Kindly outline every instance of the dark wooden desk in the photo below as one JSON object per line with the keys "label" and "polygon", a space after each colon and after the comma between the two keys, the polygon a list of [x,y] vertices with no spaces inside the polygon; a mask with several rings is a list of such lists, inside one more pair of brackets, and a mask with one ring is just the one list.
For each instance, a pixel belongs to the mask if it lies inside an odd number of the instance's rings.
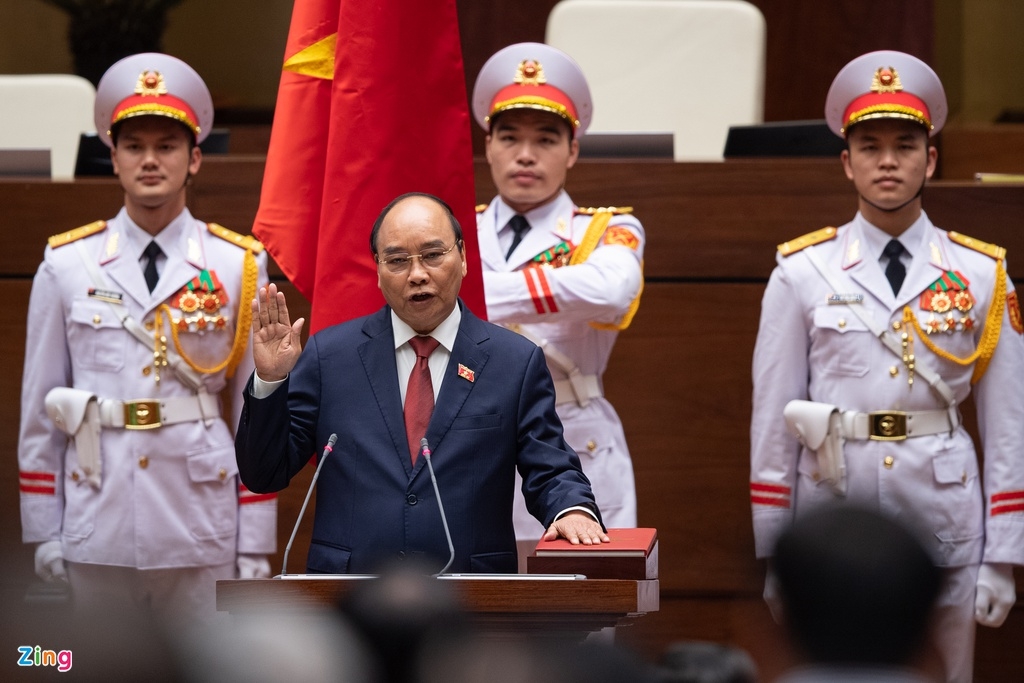
{"label": "dark wooden desk", "polygon": [[[461,578],[439,579],[454,586],[456,594],[478,625],[495,632],[557,632],[578,634],[631,623],[635,619],[659,609],[659,586],[657,580],[636,581],[622,580],[544,580],[510,577],[506,578]],[[375,579],[339,577],[217,581],[217,610],[240,614],[255,611],[299,610],[336,605],[352,590],[357,589],[360,582]]]}

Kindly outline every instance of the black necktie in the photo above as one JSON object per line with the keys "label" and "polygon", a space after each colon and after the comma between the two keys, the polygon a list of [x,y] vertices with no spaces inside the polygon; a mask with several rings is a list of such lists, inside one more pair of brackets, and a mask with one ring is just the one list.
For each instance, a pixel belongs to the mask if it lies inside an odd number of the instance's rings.
{"label": "black necktie", "polygon": [[906,269],[900,259],[900,255],[904,252],[904,247],[898,240],[894,239],[888,242],[882,253],[888,258],[888,263],[885,272],[895,295],[899,292],[906,275]]}
{"label": "black necktie", "polygon": [[531,228],[526,218],[522,214],[517,214],[512,217],[508,224],[514,232],[514,237],[510,247],[506,254],[506,262],[510,257],[522,240],[523,235]]}
{"label": "black necktie", "polygon": [[144,270],[144,276],[150,292],[154,289],[159,279],[159,274],[157,268],[157,258],[163,252],[155,241],[151,241],[144,250],[143,254],[147,259],[147,263]]}

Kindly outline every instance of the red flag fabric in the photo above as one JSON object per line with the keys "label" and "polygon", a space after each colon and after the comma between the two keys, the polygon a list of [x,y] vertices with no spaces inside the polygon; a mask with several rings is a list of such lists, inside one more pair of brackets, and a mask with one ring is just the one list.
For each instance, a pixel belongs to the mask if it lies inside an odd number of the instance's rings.
{"label": "red flag fabric", "polygon": [[296,0],[276,109],[259,208],[253,232],[265,245],[285,274],[312,303],[310,332],[378,309],[384,301],[377,286],[377,270],[369,248],[370,228],[382,208],[398,195],[414,190],[434,194],[446,201],[463,227],[469,268],[460,296],[477,315],[486,316],[475,224],[472,146],[455,0]]}

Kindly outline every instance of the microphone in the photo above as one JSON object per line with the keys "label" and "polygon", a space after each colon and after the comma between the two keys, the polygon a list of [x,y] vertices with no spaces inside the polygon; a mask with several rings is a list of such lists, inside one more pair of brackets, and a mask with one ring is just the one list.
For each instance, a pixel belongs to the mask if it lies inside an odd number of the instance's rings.
{"label": "microphone", "polygon": [[430,475],[438,506],[449,549],[450,555],[448,562],[435,576],[443,575],[453,564],[455,557],[455,551],[442,503],[434,471],[432,467],[431,458],[431,452],[426,438],[421,438],[421,455],[425,458]]}
{"label": "microphone", "polygon": [[327,457],[333,450],[338,438],[336,433],[332,433],[329,438],[316,469],[292,531],[284,552],[281,575],[283,576],[287,574],[286,568],[290,551],[295,537],[306,509],[309,500],[313,491],[321,469]]}

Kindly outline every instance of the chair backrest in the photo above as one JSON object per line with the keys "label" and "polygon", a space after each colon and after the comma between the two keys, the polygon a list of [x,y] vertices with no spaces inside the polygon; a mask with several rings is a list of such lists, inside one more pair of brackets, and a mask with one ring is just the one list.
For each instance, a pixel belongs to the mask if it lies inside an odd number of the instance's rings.
{"label": "chair backrest", "polygon": [[40,74],[36,75],[0,75],[0,149],[20,149],[39,148],[51,150],[51,177],[55,180],[73,180],[80,134],[95,131],[93,115],[95,89],[89,81],[79,76],[64,74]]}
{"label": "chair backrest", "polygon": [[595,102],[591,131],[670,131],[675,134],[674,155],[677,160],[722,160],[729,126],[761,123],[763,116],[766,28],[763,15],[755,6],[740,0],[562,0],[552,9],[547,22],[546,43],[565,51],[578,62],[587,78]]}

